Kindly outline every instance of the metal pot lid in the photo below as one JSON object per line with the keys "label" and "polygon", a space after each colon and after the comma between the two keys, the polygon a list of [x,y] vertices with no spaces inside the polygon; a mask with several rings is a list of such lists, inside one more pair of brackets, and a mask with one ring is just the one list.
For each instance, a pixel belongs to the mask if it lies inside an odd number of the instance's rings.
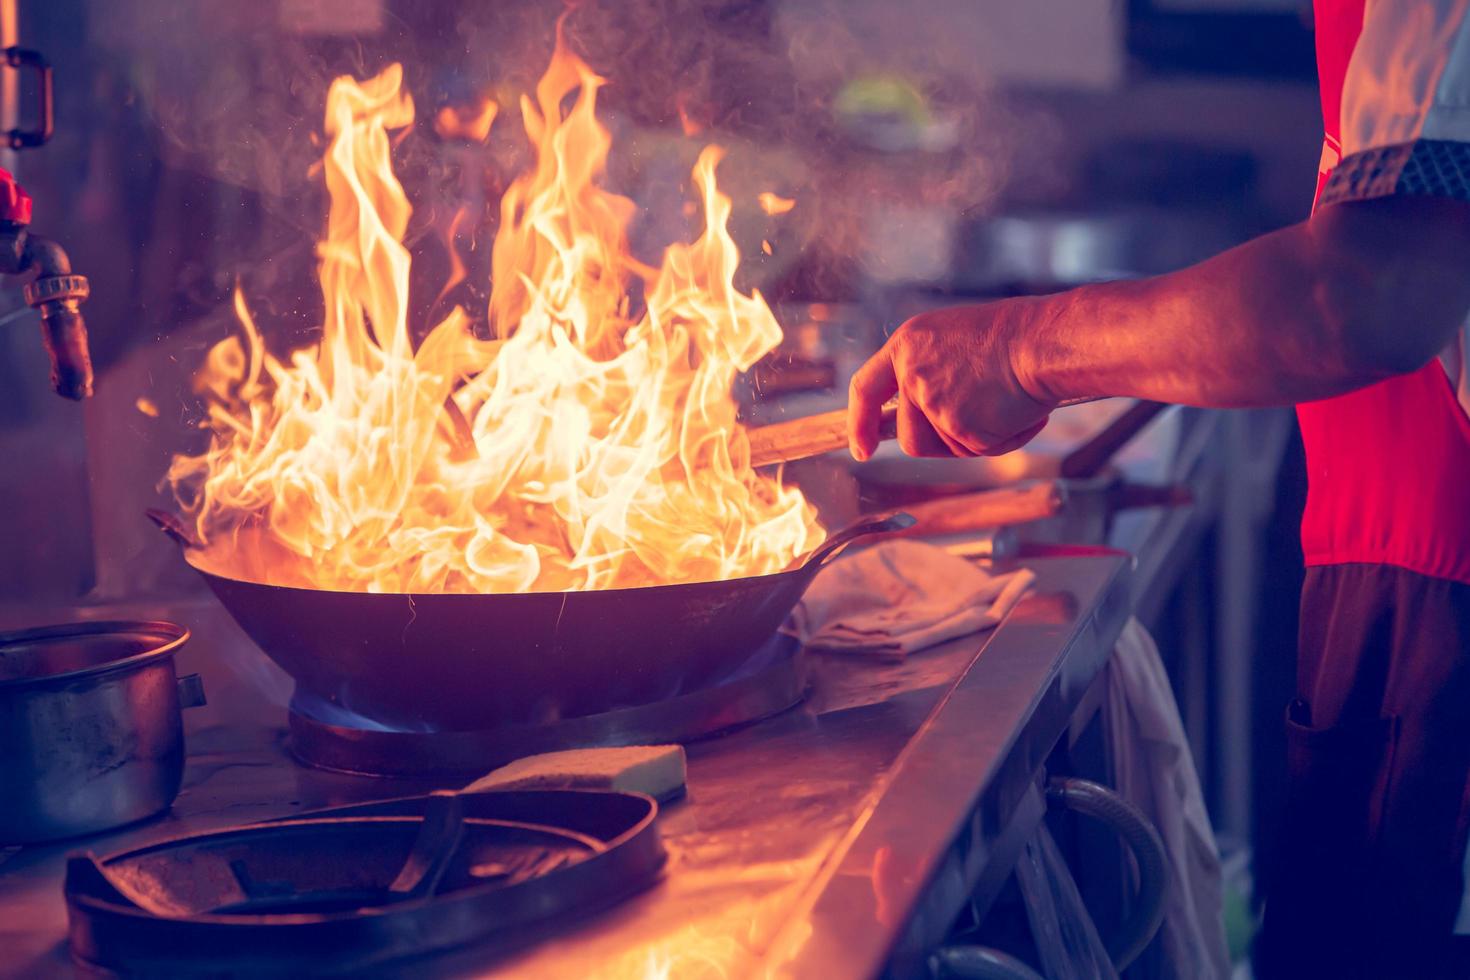
{"label": "metal pot lid", "polygon": [[69,859],[65,887],[72,953],[100,967],[143,973],[207,970],[237,975],[358,971],[400,959],[480,944],[496,947],[522,942],[539,926],[606,906],[652,884],[666,858],[654,824],[658,804],[648,797],[630,793],[562,790],[436,794],[324,810],[298,817],[191,836],[100,858],[87,854]]}
{"label": "metal pot lid", "polygon": [[98,621],[54,625],[0,633],[0,691],[35,686],[68,683],[80,678],[128,670],[150,661],[173,655],[190,638],[190,630],[176,624],[160,621]]}

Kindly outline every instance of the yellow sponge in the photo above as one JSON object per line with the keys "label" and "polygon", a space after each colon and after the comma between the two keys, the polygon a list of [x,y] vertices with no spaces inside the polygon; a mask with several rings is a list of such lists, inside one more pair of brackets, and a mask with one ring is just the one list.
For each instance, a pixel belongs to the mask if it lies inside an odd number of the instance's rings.
{"label": "yellow sponge", "polygon": [[523,758],[493,771],[467,786],[465,792],[511,789],[601,789],[643,793],[661,800],[675,796],[685,787],[687,758],[681,745],[659,745],[578,749],[541,754]]}

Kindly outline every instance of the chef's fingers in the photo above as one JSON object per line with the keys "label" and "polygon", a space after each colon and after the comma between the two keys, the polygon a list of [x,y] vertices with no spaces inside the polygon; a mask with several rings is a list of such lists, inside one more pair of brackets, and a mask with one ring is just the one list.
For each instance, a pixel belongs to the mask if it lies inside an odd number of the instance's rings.
{"label": "chef's fingers", "polygon": [[996,456],[1011,452],[1022,447],[1038,434],[1047,424],[1048,418],[1043,418],[1042,420],[1020,433],[985,448],[982,455],[991,456]]}
{"label": "chef's fingers", "polygon": [[919,408],[905,396],[900,396],[897,413],[897,439],[901,449],[908,455],[918,457],[951,457],[956,455]]}
{"label": "chef's fingers", "polygon": [[952,455],[961,458],[972,458],[985,454],[985,440],[974,435],[966,435],[955,432],[952,426],[946,424],[943,418],[931,415],[929,420],[939,438],[946,444]]}
{"label": "chef's fingers", "polygon": [[853,376],[849,389],[848,434],[850,452],[856,460],[863,461],[869,458],[879,443],[882,407],[899,389],[889,346],[885,345],[866,362]]}
{"label": "chef's fingers", "polygon": [[970,458],[980,455],[980,450],[971,447],[966,440],[953,434],[942,424],[931,417],[925,416],[938,438],[942,441],[949,451],[949,455],[961,458]]}

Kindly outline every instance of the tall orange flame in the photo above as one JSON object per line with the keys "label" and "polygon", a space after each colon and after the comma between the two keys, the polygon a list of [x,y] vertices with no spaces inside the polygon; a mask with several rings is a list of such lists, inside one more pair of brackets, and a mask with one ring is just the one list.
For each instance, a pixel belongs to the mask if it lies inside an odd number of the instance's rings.
{"label": "tall orange flame", "polygon": [[617,588],[771,573],[786,567],[816,546],[823,532],[800,492],[752,471],[730,390],[734,378],[779,343],[781,331],[765,300],[732,285],[740,257],[726,227],[732,204],[715,186],[719,149],[706,147],[692,172],[707,224],[696,242],[669,246],[656,269],[631,257],[625,231],[635,205],[599,186],[611,139],[594,114],[600,79],[559,39],[549,68],[520,112],[538,161],[502,197],[489,314],[495,340],[477,341],[457,308],[414,349],[407,320],[409,254],[401,243],[411,207],[391,168],[389,132],[410,124],[414,112],[397,65],[364,82],[339,77],[328,92],[324,170],[330,201],[328,228],[318,253],[326,315],[320,345],[279,359],[268,352],[241,296],[235,301],[243,333],[212,348],[196,383],[209,402],[210,448],[202,455],[176,457],[168,476],[206,549],[204,563],[232,577],[334,590],[401,592],[495,592]]}

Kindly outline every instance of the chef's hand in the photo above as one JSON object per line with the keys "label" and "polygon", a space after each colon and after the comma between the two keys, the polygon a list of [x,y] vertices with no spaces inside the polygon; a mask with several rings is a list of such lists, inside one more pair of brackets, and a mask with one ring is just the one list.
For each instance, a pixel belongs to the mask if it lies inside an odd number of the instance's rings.
{"label": "chef's hand", "polygon": [[1014,339],[1034,309],[1026,300],[1010,300],[974,306],[956,307],[921,314],[907,321],[853,377],[849,392],[849,443],[853,457],[860,461],[868,459],[878,445],[882,405],[898,394],[897,437],[902,450],[912,456],[961,456],[998,455],[1019,448],[1041,431],[1053,406],[1030,395],[1021,384],[1013,357]]}

